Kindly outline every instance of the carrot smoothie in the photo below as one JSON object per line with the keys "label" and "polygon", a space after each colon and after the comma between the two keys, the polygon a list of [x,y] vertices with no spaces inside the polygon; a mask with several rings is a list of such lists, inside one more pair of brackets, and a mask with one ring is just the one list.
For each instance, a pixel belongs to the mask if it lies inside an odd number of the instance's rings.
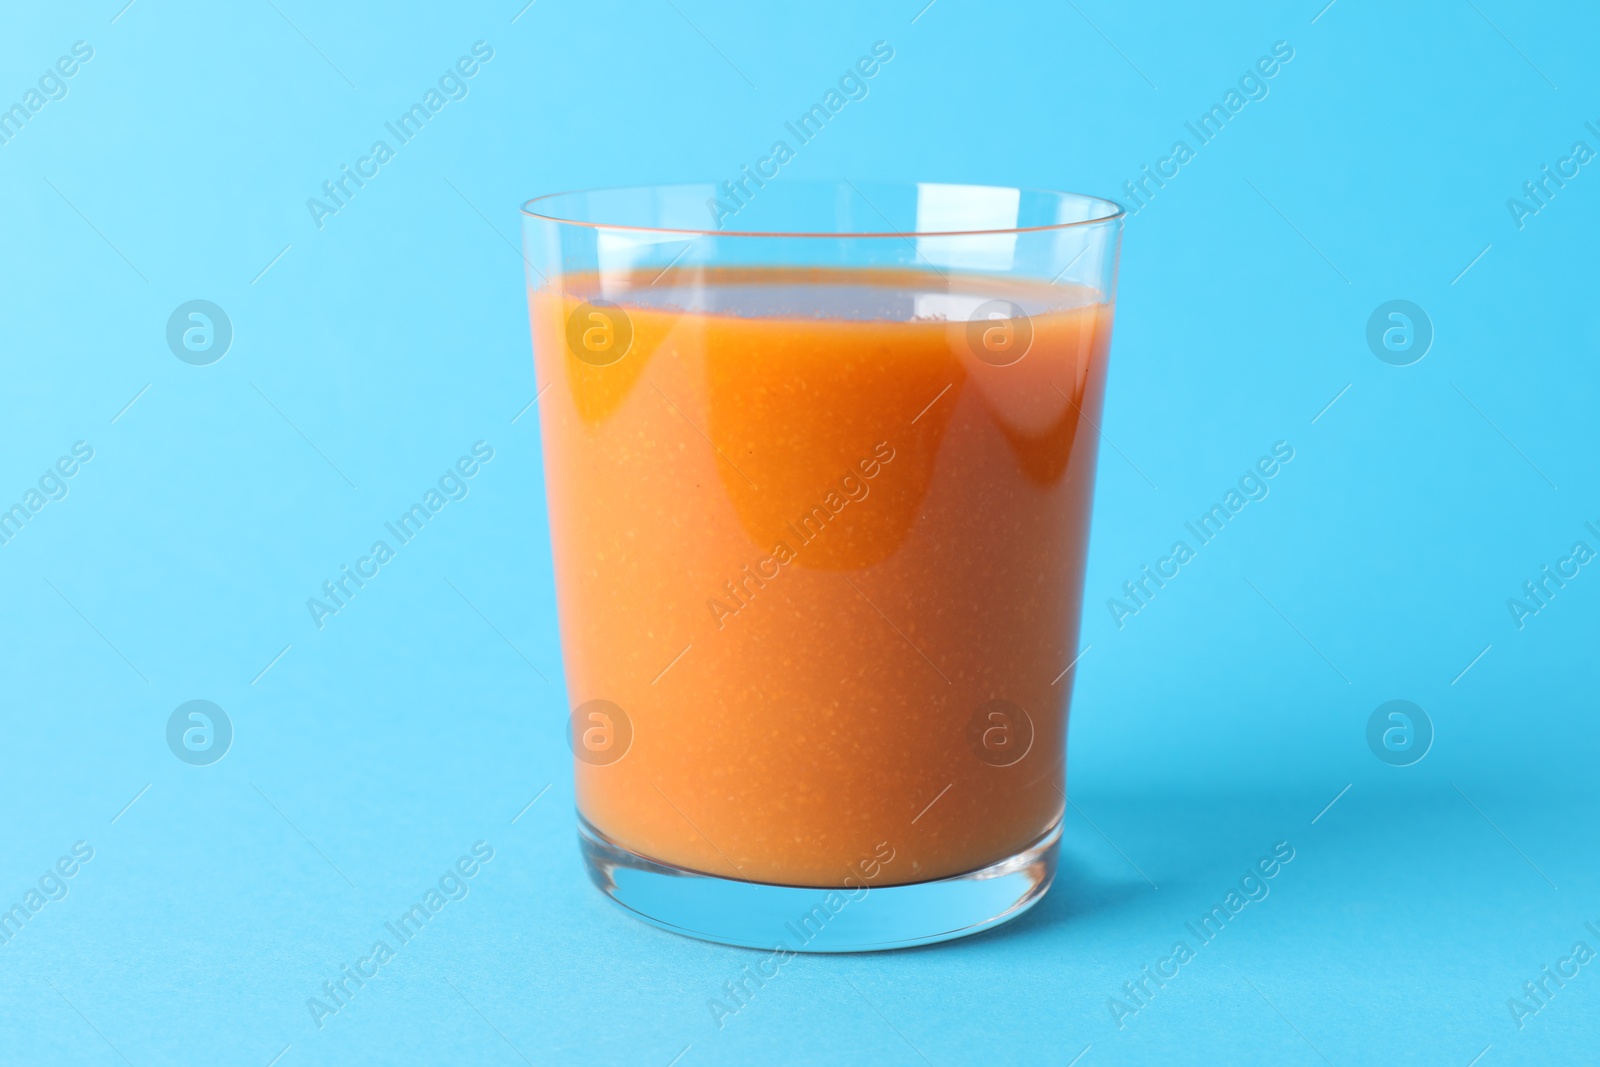
{"label": "carrot smoothie", "polygon": [[585,726],[575,738],[577,803],[585,820],[614,843],[660,862],[724,878],[790,886],[837,887],[870,859],[874,885],[907,884],[969,872],[1021,852],[1050,832],[1062,815],[1070,663],[1076,656],[1083,570],[1112,308],[1087,288],[915,270],[726,268],[572,276],[530,294],[548,503],[568,695]]}

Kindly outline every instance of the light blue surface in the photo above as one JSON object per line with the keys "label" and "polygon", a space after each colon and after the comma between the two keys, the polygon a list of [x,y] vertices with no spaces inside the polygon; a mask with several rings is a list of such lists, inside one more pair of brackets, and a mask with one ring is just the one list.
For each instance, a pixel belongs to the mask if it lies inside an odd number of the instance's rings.
{"label": "light blue surface", "polygon": [[[294,0],[218,5],[106,0],[10,8],[0,19],[0,104],[18,100],[80,40],[94,50],[0,149],[5,254],[0,259],[0,505],[19,501],[80,440],[94,453],[0,550],[0,904],[18,902],[80,840],[94,851],[0,950],[0,1063],[631,1063],[1081,1063],[1513,1063],[1593,1061],[1600,1034],[1600,965],[1587,965],[1518,1028],[1507,1003],[1600,927],[1595,774],[1599,571],[1589,564],[1520,628],[1506,603],[1581,540],[1600,550],[1595,293],[1600,174],[1590,162],[1520,227],[1506,203],[1581,140],[1600,151],[1595,15],[1550,3],[1254,3],[1216,12],[1180,5],[810,4],[790,9],[699,0],[330,8]],[[1071,742],[1065,874],[1044,903],[1009,928],[965,942],[883,956],[794,959],[719,1029],[707,1004],[759,954],[696,943],[633,922],[587,884],[577,860],[537,432],[517,233],[520,201],[559,188],[734,177],[880,39],[895,57],[784,171],[785,176],[1011,183],[1114,195],[1184,137],[1195,153],[1127,226],[1110,386]],[[1279,440],[1295,457],[1155,599],[1117,628],[1106,605]],[[321,630],[304,605],[478,443],[494,459]],[[1119,1030],[1109,1003],[1280,840],[1296,857]],[[443,909],[319,1030],[306,1005],[481,841],[494,850]],[[494,53],[321,229],[305,205],[481,40]],[[1368,717],[1393,698],[1424,708],[1436,736],[1420,763],[1389,767],[1367,747]],[[1425,308],[1435,335],[1422,361],[1394,367],[1367,348],[1368,316],[1397,298]],[[235,734],[221,762],[192,767],[167,748],[168,717],[191,699],[223,707]],[[196,298],[224,308],[234,335],[221,361],[194,366],[167,347],[168,316]],[[1208,145],[1185,130],[1282,40],[1295,52]]]}

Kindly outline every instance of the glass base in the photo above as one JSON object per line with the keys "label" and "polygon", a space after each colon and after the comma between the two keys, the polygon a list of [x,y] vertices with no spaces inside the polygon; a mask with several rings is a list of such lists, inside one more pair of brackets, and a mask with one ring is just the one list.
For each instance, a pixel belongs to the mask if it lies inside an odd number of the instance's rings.
{"label": "glass base", "polygon": [[1059,848],[1060,820],[1024,851],[978,870],[932,881],[877,887],[867,883],[855,889],[829,889],[756,883],[713,876],[657,862],[635,853],[610,840],[579,815],[579,839],[586,866],[595,885],[636,917],[665,930],[708,941],[756,949],[822,953],[874,951],[928,944],[974,934],[1016,918],[1042,898],[1055,876]]}

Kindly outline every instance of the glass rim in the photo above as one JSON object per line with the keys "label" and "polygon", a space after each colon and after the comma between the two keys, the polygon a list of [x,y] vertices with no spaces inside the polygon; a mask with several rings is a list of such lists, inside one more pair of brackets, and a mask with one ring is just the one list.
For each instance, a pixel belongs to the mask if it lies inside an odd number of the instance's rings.
{"label": "glass rim", "polygon": [[[595,229],[694,236],[766,238],[882,239],[887,238],[989,236],[1045,232],[1117,222],[1127,217],[1127,208],[1119,202],[1097,195],[1052,189],[967,183],[903,182],[873,183],[909,187],[925,185],[1018,192],[1101,205],[1108,210],[1092,218],[1041,225],[930,231],[925,230],[857,232],[830,230],[768,231],[681,227],[642,226],[565,217],[532,209],[535,205],[560,198],[596,193],[644,192],[669,189],[716,188],[712,182],[667,183],[575,189],[543,194],[525,201],[518,210],[524,217],[566,225]],[[785,184],[820,186],[848,186],[877,211],[876,207],[847,179],[795,179]]]}

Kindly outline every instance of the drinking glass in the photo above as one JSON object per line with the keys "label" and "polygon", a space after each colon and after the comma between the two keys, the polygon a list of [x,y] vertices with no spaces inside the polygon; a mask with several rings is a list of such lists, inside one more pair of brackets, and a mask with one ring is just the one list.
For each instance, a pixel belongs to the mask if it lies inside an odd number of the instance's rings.
{"label": "drinking glass", "polygon": [[1065,744],[1123,211],[1113,201],[1067,193],[986,186],[753,180],[564,193],[532,199],[522,208],[527,283],[581,851],[595,884],[638,918],[691,937],[782,952],[872,950],[932,942],[976,932],[1016,916],[1040,899],[1053,878],[1064,805]]}

